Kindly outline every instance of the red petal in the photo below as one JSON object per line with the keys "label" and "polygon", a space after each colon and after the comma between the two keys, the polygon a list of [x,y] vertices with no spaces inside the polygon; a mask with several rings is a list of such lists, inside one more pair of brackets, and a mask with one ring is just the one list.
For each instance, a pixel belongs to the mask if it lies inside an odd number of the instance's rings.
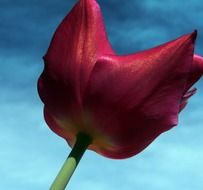
{"label": "red petal", "polygon": [[51,130],[60,136],[66,139],[70,146],[72,146],[74,142],[75,138],[75,135],[77,134],[72,133],[66,129],[62,127],[58,124],[56,119],[46,107],[45,106],[44,112],[44,116],[47,123]]}
{"label": "red petal", "polygon": [[184,36],[173,41],[153,49],[128,56],[113,56],[104,58],[97,62],[91,76],[85,100],[86,110],[92,113],[95,120],[94,124],[100,131],[111,139],[112,147],[92,148],[95,150],[108,157],[115,158],[122,158],[131,156],[139,152],[151,142],[155,138],[160,134],[177,124],[180,102],[185,88],[185,84],[187,80],[190,67],[192,63],[194,44],[196,33]]}
{"label": "red petal", "polygon": [[203,57],[196,55],[194,55],[193,59],[193,63],[190,70],[188,80],[187,78],[186,90],[188,90],[194,83],[198,81],[203,74]]}
{"label": "red petal", "polygon": [[75,109],[80,109],[81,105],[81,98],[90,74],[98,57],[104,54],[113,54],[112,49],[107,39],[100,9],[95,0],[80,0],[62,22],[57,29],[55,33],[47,53],[44,58],[45,60],[45,69],[39,80],[38,87],[40,96],[46,107],[49,106],[49,110],[57,113]]}

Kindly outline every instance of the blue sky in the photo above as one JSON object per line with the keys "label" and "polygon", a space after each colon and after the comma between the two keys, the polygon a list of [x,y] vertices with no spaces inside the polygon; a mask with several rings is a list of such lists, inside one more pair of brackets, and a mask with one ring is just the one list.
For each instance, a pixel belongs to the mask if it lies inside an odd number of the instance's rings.
{"label": "blue sky", "polygon": [[[47,49],[52,36],[58,24],[76,2],[72,0],[51,0],[47,1],[35,0],[30,1],[22,0],[15,1],[7,0],[1,0],[0,5],[0,127],[0,189],[13,190],[41,190],[48,189],[70,150],[65,141],[50,131],[44,121],[42,112],[43,106],[38,96],[36,88],[36,82],[43,68],[42,57]],[[179,125],[168,132],[163,134],[158,138],[146,149],[138,155],[126,160],[113,160],[102,157],[91,151],[87,151],[69,185],[70,190],[82,189],[97,190],[129,190],[133,189],[142,190],[193,190],[201,190],[203,186],[203,126],[203,79],[195,85],[198,89],[198,93],[191,99],[186,109],[180,114]],[[183,34],[192,32],[195,28],[199,31],[195,50],[198,54],[203,55],[203,8],[201,0],[185,1],[167,0],[169,1],[149,0],[138,1],[132,0],[125,1],[115,0],[99,0],[104,17],[109,38],[115,50],[122,54],[143,50],[178,37]]]}

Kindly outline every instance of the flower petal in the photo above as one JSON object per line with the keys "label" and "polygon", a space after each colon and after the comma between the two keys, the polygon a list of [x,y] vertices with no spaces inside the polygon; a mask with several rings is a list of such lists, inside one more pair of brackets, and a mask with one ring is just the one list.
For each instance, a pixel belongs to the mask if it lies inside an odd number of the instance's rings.
{"label": "flower petal", "polygon": [[82,95],[91,72],[98,57],[104,54],[113,54],[113,51],[109,43],[106,35],[101,13],[99,6],[95,0],[80,0],[74,7],[71,12],[67,15],[57,29],[52,40],[48,51],[44,57],[45,63],[45,68],[38,82],[38,88],[40,96],[45,105],[48,106],[52,113],[66,112],[69,113],[69,110],[81,109]]}
{"label": "flower petal", "polygon": [[108,157],[115,158],[119,158],[128,157],[138,153],[157,137],[158,135],[176,125],[178,121],[179,106],[192,62],[194,46],[194,41],[196,37],[196,31],[192,34],[183,36],[173,41],[149,50],[132,55],[126,56],[109,56],[99,60],[96,64],[91,76],[85,97],[85,109],[92,113],[95,120],[94,125],[104,134],[109,137],[112,146],[108,147],[92,148],[95,150]]}
{"label": "flower petal", "polygon": [[193,84],[199,80],[199,79],[203,74],[203,57],[196,55],[194,55],[193,59],[193,63],[191,67],[189,75],[186,86],[186,90],[188,90]]}
{"label": "flower petal", "polygon": [[75,134],[71,133],[72,132],[65,130],[67,129],[63,128],[59,125],[58,124],[54,117],[49,110],[45,107],[44,112],[44,117],[46,122],[52,131],[59,135],[60,136],[66,139],[70,146],[72,146],[74,142],[75,138]]}

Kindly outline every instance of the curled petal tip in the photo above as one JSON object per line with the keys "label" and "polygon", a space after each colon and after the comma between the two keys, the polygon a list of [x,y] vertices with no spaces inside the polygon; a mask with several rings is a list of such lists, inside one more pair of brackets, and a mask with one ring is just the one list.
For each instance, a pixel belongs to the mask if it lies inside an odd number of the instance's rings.
{"label": "curled petal tip", "polygon": [[195,43],[197,36],[198,33],[197,30],[194,30],[193,32],[186,35],[186,37],[190,42]]}
{"label": "curled petal tip", "polygon": [[183,36],[186,41],[186,42],[195,43],[197,36],[198,33],[197,30],[194,30],[194,31],[190,33]]}
{"label": "curled petal tip", "polygon": [[196,29],[192,32],[197,34],[198,32],[198,30]]}
{"label": "curled petal tip", "polygon": [[197,37],[198,31],[195,29],[191,35],[193,40],[194,41],[195,41]]}

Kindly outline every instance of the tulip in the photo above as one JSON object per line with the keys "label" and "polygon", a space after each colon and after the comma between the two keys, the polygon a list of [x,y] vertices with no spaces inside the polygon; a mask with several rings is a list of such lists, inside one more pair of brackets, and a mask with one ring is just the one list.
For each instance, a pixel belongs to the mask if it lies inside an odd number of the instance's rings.
{"label": "tulip", "polygon": [[[96,0],[80,0],[71,11],[64,19],[57,29],[54,35],[49,48],[44,58],[45,68],[38,81],[38,89],[40,97],[44,104],[44,111],[45,119],[48,125],[55,133],[64,138],[73,149],[52,187],[52,189],[64,189],[69,179],[77,165],[84,152],[87,148],[109,158],[118,159],[128,158],[137,154],[145,148],[157,137],[162,133],[170,129],[178,124],[178,115],[182,109],[186,106],[188,99],[196,92],[196,88],[191,88],[194,83],[197,82],[203,73],[203,58],[194,54],[194,45],[197,34],[196,30],[193,33],[184,35],[174,40],[158,46],[151,49],[128,55],[121,56],[116,54],[113,50],[107,38],[100,9]],[[69,171],[68,175],[65,170]]]}

